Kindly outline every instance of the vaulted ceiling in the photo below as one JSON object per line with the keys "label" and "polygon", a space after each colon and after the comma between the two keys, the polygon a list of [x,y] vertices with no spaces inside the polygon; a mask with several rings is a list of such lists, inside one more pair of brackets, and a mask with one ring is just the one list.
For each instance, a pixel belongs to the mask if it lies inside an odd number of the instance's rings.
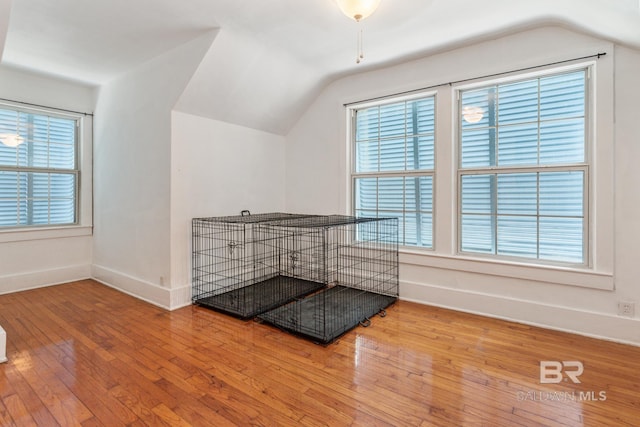
{"label": "vaulted ceiling", "polygon": [[378,10],[363,22],[365,59],[361,64],[355,64],[357,24],[341,14],[333,0],[120,0],[98,1],[74,0],[0,0],[0,52],[3,64],[93,85],[100,85],[157,56],[214,29],[217,35],[176,108],[182,111],[284,135],[324,85],[340,76],[356,73],[543,24],[557,24],[640,49],[640,0],[490,0],[479,2],[464,0],[383,0]]}

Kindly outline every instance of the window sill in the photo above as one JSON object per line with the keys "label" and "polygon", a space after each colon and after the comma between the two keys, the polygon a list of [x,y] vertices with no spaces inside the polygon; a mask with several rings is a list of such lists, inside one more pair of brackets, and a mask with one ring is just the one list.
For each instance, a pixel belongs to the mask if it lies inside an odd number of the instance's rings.
{"label": "window sill", "polygon": [[92,226],[66,226],[64,227],[54,227],[28,228],[4,230],[0,231],[0,243],[4,243],[39,240],[65,238],[74,237],[91,236],[93,228]]}
{"label": "window sill", "polygon": [[456,256],[437,254],[430,252],[407,249],[400,249],[400,264],[411,265],[474,273],[555,284],[575,286],[604,290],[615,290],[613,274],[608,272],[601,272],[589,269],[521,263],[501,260],[482,259],[461,255]]}

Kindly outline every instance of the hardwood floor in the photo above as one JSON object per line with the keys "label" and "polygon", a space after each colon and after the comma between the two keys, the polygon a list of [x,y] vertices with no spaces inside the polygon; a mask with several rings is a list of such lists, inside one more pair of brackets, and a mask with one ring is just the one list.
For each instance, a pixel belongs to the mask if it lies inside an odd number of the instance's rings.
{"label": "hardwood floor", "polygon": [[[194,305],[170,313],[92,281],[81,282],[0,296],[0,324],[6,330],[8,363],[0,365],[0,425],[5,426],[140,426],[147,425],[190,426],[262,425],[293,426],[452,426],[467,425],[632,426],[640,423],[640,348],[633,347],[400,301],[389,309],[386,318],[375,317],[369,328],[357,328],[325,348],[255,322],[244,322]],[[566,377],[560,384],[540,384],[540,361],[581,361],[585,368],[577,384]],[[568,365],[567,373],[577,369]]]}

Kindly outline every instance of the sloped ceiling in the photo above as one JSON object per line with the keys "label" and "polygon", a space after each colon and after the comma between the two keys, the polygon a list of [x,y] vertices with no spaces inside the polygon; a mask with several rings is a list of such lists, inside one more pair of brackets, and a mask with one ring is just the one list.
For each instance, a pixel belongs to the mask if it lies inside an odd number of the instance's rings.
{"label": "sloped ceiling", "polygon": [[[200,35],[206,30],[218,27],[219,33],[175,108],[181,111],[284,135],[324,85],[341,76],[356,73],[541,24],[558,24],[634,47],[640,47],[640,17],[639,0],[490,0],[479,2],[464,0],[383,0],[378,11],[363,22],[365,59],[361,64],[355,64],[357,24],[342,15],[332,0],[120,0],[98,1],[66,0],[0,0],[0,43],[6,33],[2,64],[49,74],[93,85],[99,85],[147,61]],[[12,7],[7,31],[6,19],[8,7]]]}

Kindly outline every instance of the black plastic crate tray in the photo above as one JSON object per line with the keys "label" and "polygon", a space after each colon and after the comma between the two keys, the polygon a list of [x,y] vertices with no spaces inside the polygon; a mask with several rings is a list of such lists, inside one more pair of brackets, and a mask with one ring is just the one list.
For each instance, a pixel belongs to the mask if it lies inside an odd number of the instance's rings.
{"label": "black plastic crate tray", "polygon": [[334,286],[322,290],[310,296],[273,309],[258,316],[260,320],[284,330],[307,338],[322,344],[328,344],[346,332],[357,326],[362,322],[375,315],[395,302],[397,297],[384,295],[342,286]]}
{"label": "black plastic crate tray", "polygon": [[272,278],[216,295],[197,299],[196,304],[244,319],[249,319],[267,311],[315,292],[326,286],[325,284],[286,276],[277,276]]}

